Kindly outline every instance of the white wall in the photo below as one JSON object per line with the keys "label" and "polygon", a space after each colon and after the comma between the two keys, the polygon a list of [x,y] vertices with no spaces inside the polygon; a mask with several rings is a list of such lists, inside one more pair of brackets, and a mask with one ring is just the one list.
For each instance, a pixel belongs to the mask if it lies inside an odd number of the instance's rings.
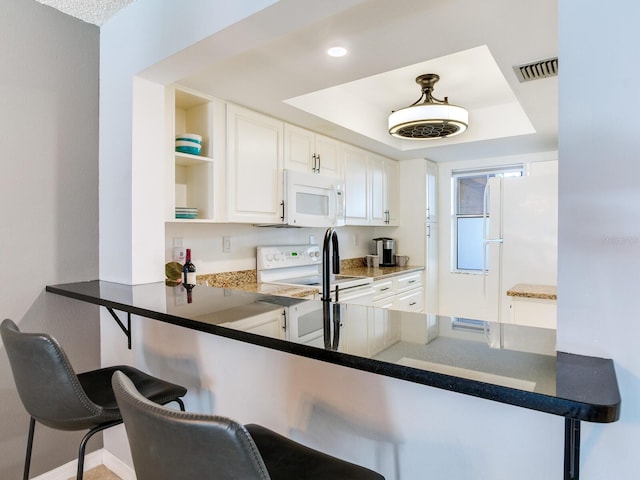
{"label": "white wall", "polygon": [[[617,0],[607,3],[606,12],[595,0],[559,2],[560,29],[559,44],[560,71],[559,218],[558,348],[562,350],[614,358],[622,397],[622,414],[619,422],[611,425],[586,425],[583,431],[583,452],[582,479],[632,478],[638,475],[638,459],[635,447],[640,439],[639,407],[640,403],[640,357],[638,353],[640,298],[640,190],[637,179],[640,174],[638,122],[634,117],[626,123],[619,112],[621,105],[625,112],[635,112],[640,106],[637,83],[640,66],[634,61],[640,38],[636,20],[640,17],[640,3],[632,1]],[[590,86],[595,58],[603,60],[602,81]],[[602,90],[601,100],[593,99],[594,90]]]}
{"label": "white wall", "polygon": [[[154,182],[143,172],[150,166],[150,159],[139,146],[135,149],[132,141],[134,77],[148,67],[217,31],[271,4],[274,0],[227,2],[205,2],[194,0],[182,2],[167,0],[137,0],[101,27],[100,43],[100,278],[127,283],[143,283],[161,280],[163,276],[163,217],[144,208],[151,202],[160,205],[164,203],[164,182]],[[193,58],[187,58],[181,66],[184,75],[201,65]],[[150,86],[137,83],[137,92],[153,90]]]}
{"label": "white wall", "polygon": [[[97,308],[44,294],[45,285],[96,278],[98,271],[98,76],[99,32],[97,28],[33,1],[3,0],[0,18],[0,162],[2,169],[0,180],[0,319],[11,318],[26,332],[50,332],[60,341],[75,368],[81,371],[99,366],[99,337]],[[17,393],[4,347],[0,344],[0,479],[21,478],[29,419]],[[55,431],[39,425],[36,430],[31,473],[33,477],[75,458],[82,434]],[[102,445],[97,436],[89,445],[89,451]]]}

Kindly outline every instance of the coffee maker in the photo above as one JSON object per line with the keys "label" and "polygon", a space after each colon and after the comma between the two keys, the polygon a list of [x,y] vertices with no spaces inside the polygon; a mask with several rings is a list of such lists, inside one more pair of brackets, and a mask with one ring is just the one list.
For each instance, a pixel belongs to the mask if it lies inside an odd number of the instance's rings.
{"label": "coffee maker", "polygon": [[384,237],[372,239],[372,244],[373,254],[378,256],[379,262],[379,266],[383,267],[386,266],[395,266],[395,261],[394,257],[395,253],[395,240],[390,238]]}

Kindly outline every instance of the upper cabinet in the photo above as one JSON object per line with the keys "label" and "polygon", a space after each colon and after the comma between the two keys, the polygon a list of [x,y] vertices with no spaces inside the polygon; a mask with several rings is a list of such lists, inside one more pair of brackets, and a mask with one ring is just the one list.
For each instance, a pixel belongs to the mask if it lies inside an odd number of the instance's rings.
{"label": "upper cabinet", "polygon": [[[167,221],[220,221],[224,219],[224,199],[215,197],[215,193],[224,183],[224,151],[225,105],[222,101],[180,86],[173,86],[166,89],[166,101],[168,116],[167,127],[168,131],[169,167],[166,215]],[[202,137],[200,154],[176,152],[175,137],[183,134],[196,134]]]}
{"label": "upper cabinet", "polygon": [[304,172],[314,173],[341,178],[340,142],[290,124],[284,124],[284,168]]}
{"label": "upper cabinet", "polygon": [[252,223],[270,223],[277,224],[282,222],[283,194],[283,135],[284,125],[281,121],[235,105],[227,104],[227,218],[229,222]]}
{"label": "upper cabinet", "polygon": [[346,199],[346,223],[352,225],[369,225],[392,226],[398,225],[399,208],[398,191],[399,171],[398,162],[366,151],[355,147],[344,145],[343,150],[343,161]]}
{"label": "upper cabinet", "polygon": [[347,225],[369,225],[369,208],[370,186],[367,152],[359,148],[348,145],[344,145],[342,151],[345,186],[345,221]]}
{"label": "upper cabinet", "polygon": [[[166,89],[166,135],[167,163],[165,217],[167,222],[216,222],[270,224],[282,224],[284,212],[283,170],[287,169],[337,178],[344,184],[346,215],[346,225],[398,225],[398,162],[239,106],[231,104],[176,84]],[[199,154],[176,152],[175,136],[194,134],[203,137]]]}

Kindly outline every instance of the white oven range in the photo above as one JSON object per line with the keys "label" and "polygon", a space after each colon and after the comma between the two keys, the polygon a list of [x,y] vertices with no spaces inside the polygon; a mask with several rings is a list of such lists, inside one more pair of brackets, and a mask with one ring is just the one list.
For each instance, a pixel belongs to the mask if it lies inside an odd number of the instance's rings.
{"label": "white oven range", "polygon": [[[322,253],[319,245],[306,244],[308,245],[291,245],[257,246],[257,282],[293,286],[312,286],[317,289],[322,297]],[[331,298],[333,302],[358,304],[372,307],[374,294],[372,278],[364,277],[331,274],[330,284]]]}

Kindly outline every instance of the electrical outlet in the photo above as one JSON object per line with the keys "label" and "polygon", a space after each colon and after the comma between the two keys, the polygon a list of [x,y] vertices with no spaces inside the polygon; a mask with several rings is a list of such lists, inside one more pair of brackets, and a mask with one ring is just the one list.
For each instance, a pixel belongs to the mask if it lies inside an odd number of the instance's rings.
{"label": "electrical outlet", "polygon": [[223,252],[231,252],[231,237],[229,236],[223,236]]}
{"label": "electrical outlet", "polygon": [[359,244],[359,237],[358,233],[355,233],[353,239],[353,244],[354,246],[358,246]]}
{"label": "electrical outlet", "polygon": [[309,238],[309,243],[310,245],[314,245],[316,242],[315,236],[314,235],[310,235]]}

